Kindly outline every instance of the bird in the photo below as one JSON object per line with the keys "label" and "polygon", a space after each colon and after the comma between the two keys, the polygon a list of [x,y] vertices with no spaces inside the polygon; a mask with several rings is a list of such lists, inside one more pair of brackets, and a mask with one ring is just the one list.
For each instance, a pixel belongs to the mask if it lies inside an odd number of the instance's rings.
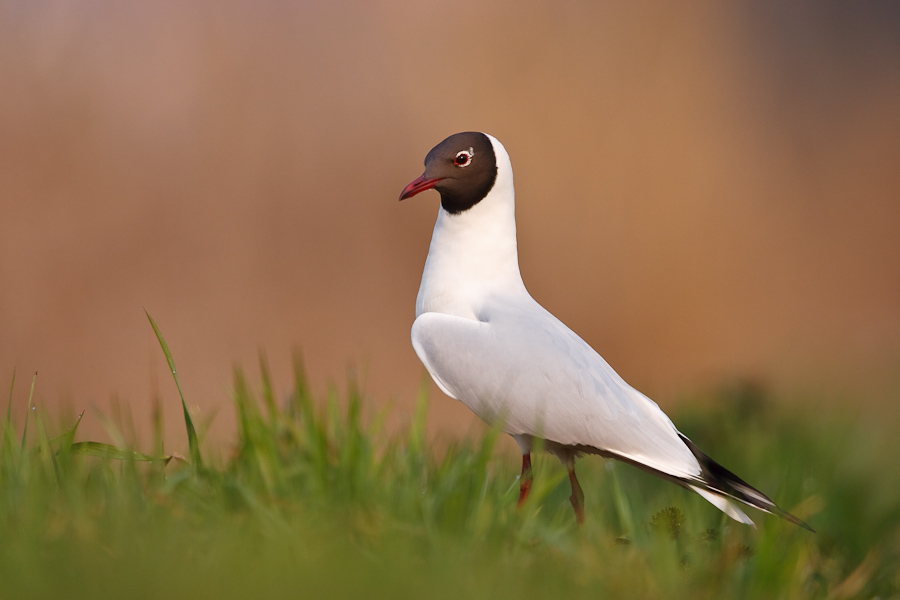
{"label": "bird", "polygon": [[778,507],[771,499],[710,458],[679,430],[655,402],[625,382],[593,348],[531,297],[521,277],[518,259],[513,172],[509,153],[495,137],[481,132],[461,132],[448,137],[426,153],[424,173],[402,189],[401,201],[434,188],[440,195],[440,205],[418,292],[411,339],[415,352],[441,391],[462,403],[488,424],[499,426],[517,442],[522,454],[518,508],[525,504],[533,483],[532,452],[542,449],[556,455],[567,469],[572,492],[570,499],[578,526],[584,523],[584,493],[575,474],[575,459],[590,454],[623,461],[695,492],[736,521],[756,527],[739,505],[748,505],[812,530],[805,522]]}

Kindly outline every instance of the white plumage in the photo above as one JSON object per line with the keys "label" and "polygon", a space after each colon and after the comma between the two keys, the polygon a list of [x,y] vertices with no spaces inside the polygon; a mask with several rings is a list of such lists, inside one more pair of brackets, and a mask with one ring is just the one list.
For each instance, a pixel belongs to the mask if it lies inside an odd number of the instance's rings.
{"label": "white plumage", "polygon": [[[791,518],[760,493],[691,447],[656,403],[627,384],[597,352],[531,297],[520,276],[517,249],[513,174],[509,156],[501,143],[490,135],[469,133],[453,135],[428,154],[426,173],[405,189],[401,200],[435,186],[445,199],[437,218],[416,302],[416,317],[411,334],[414,350],[442,391],[460,401],[488,423],[502,423],[503,431],[515,437],[523,452],[522,502],[530,489],[530,455],[534,438],[546,440],[544,447],[559,456],[569,470],[573,488],[572,503],[581,521],[580,491],[574,473],[574,458],[584,452],[622,459],[694,490],[734,519],[753,525],[733,499]],[[496,168],[493,183],[484,197],[472,197],[455,208],[449,201],[453,185],[462,185],[470,174],[456,149],[470,143],[468,137],[453,141],[457,136],[485,136],[493,152]],[[490,158],[476,150],[467,157],[471,164]],[[724,473],[734,478],[721,485],[711,475]],[[756,494],[744,494],[741,485]]]}

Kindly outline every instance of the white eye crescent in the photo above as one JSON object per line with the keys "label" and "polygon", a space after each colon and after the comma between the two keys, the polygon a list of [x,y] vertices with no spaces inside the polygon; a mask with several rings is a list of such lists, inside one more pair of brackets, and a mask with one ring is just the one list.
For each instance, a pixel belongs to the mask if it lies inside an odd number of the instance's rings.
{"label": "white eye crescent", "polygon": [[453,162],[455,166],[460,167],[464,167],[468,166],[471,162],[474,155],[474,148],[469,148],[468,150],[464,150],[457,153],[455,157]]}

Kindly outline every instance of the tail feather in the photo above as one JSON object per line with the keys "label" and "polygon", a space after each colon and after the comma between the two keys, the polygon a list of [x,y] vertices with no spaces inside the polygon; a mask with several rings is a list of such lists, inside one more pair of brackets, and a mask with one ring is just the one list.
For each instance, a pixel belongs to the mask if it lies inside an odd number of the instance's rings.
{"label": "tail feather", "polygon": [[735,520],[749,524],[754,523],[729,500],[735,500],[763,511],[784,518],[814,533],[812,528],[800,519],[778,507],[772,500],[730,471],[726,469],[701,451],[685,435],[679,434],[682,440],[697,459],[701,467],[700,482],[690,482],[689,486]]}
{"label": "tail feather", "polygon": [[559,456],[561,459],[574,458],[583,454],[593,454],[625,462],[671,482],[693,490],[733,519],[755,527],[754,523],[737,504],[739,502],[785,519],[814,533],[812,528],[800,519],[778,507],[772,500],[698,449],[687,437],[679,433],[680,438],[698,461],[702,472],[696,477],[686,478],[651,467],[637,459],[609,450],[583,444],[571,445],[562,444],[549,440],[544,440],[544,449]]}
{"label": "tail feather", "polygon": [[693,490],[734,520],[741,522],[756,528],[755,524],[740,508],[735,502],[724,496],[715,494],[709,491],[690,484],[689,488]]}

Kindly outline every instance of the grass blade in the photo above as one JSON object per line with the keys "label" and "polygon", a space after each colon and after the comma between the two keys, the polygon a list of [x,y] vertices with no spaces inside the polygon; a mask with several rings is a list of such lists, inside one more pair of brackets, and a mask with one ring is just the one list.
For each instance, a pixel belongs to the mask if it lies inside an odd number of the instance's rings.
{"label": "grass blade", "polygon": [[267,409],[271,425],[276,422],[278,414],[278,410],[275,399],[270,369],[265,354],[260,351],[259,358],[259,362],[261,378],[262,392],[262,396]]}
{"label": "grass blade", "polygon": [[629,500],[622,487],[616,463],[610,463],[609,469],[612,475],[614,497],[615,507],[618,514],[621,527],[625,536],[634,535],[635,531],[635,527]]}
{"label": "grass blade", "polygon": [[58,452],[66,452],[73,444],[75,435],[84,415],[84,410],[78,416],[76,421],[72,428],[50,440],[51,445],[56,444],[58,441],[60,445]]}
{"label": "grass blade", "polygon": [[40,412],[35,411],[35,422],[38,438],[38,446],[45,464],[45,468],[49,471],[52,469],[58,483],[61,479],[60,471],[54,453],[51,452],[50,445],[50,440],[47,435]]}
{"label": "grass blade", "polygon": [[158,340],[166,358],[177,388],[181,398],[189,445],[189,449],[192,463],[198,469],[202,466],[198,440],[195,428],[188,410],[185,399],[177,374],[174,362],[172,356],[159,328],[146,310],[145,312]]}
{"label": "grass blade", "polygon": [[141,461],[160,461],[167,463],[174,458],[179,458],[175,456],[170,456],[156,457],[136,451],[132,450],[123,449],[113,445],[97,442],[87,441],[72,443],[69,451],[73,454],[89,455],[107,459]]}
{"label": "grass blade", "polygon": [[32,411],[32,405],[33,395],[37,374],[37,372],[35,372],[32,382],[28,400],[25,422],[23,429],[23,434],[21,444],[21,451],[24,453],[26,445],[27,433],[27,428],[29,417],[29,415]]}

